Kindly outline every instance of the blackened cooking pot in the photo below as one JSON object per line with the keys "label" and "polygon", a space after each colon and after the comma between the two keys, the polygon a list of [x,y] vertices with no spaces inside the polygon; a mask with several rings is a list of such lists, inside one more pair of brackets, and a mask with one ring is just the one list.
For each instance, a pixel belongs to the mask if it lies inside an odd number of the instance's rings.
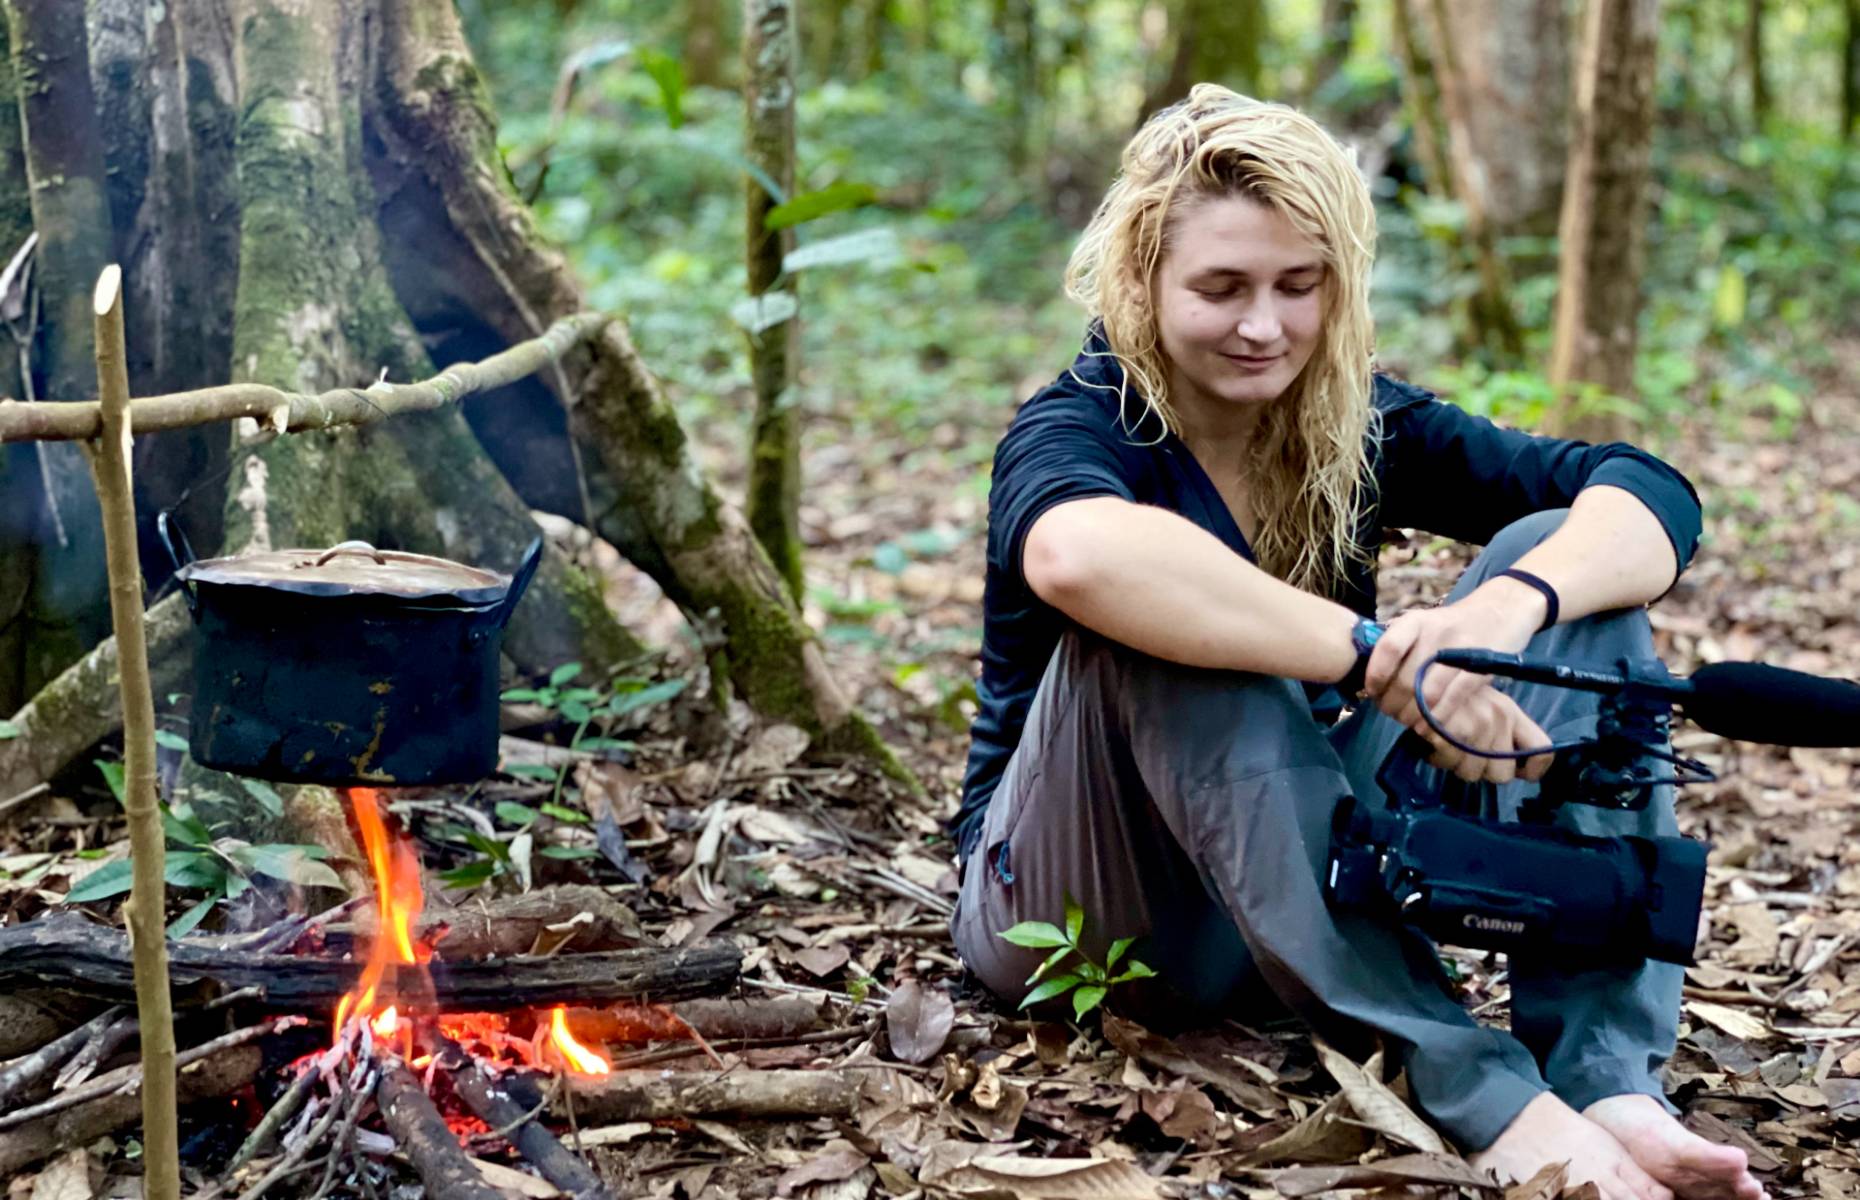
{"label": "blackened cooking pot", "polygon": [[411,785],[475,781],[493,771],[497,759],[500,648],[505,627],[540,561],[541,538],[531,544],[513,577],[439,558],[389,551],[352,541],[327,550],[279,550],[192,562],[177,571],[197,626],[190,752],[204,766],[272,780],[337,784]]}

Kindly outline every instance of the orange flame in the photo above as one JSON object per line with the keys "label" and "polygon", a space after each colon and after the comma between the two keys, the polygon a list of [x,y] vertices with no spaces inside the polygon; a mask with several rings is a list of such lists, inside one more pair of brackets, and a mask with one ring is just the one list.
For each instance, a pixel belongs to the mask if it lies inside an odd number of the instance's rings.
{"label": "orange flame", "polygon": [[382,986],[390,967],[423,962],[414,942],[413,924],[422,911],[424,900],[418,861],[404,839],[391,840],[374,788],[348,789],[365,852],[374,878],[378,925],[366,964],[356,987],[340,1001],[334,1024],[337,1041],[352,1016],[371,1017],[373,1032],[385,1038],[400,1029],[411,1035],[411,1026],[402,1023],[393,1004],[377,1012]]}
{"label": "orange flame", "polygon": [[611,1067],[605,1058],[577,1041],[567,1027],[565,1006],[558,1005],[552,1012],[549,1042],[562,1057],[572,1072],[587,1075],[602,1076],[610,1073]]}

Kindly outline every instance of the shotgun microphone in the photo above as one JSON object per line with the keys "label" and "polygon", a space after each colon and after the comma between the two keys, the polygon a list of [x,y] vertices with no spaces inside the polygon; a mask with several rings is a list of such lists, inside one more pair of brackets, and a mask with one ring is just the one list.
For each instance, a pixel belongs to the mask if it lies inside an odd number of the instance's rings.
{"label": "shotgun microphone", "polygon": [[1727,738],[1769,744],[1808,747],[1860,747],[1860,683],[1750,662],[1728,662],[1706,665],[1689,677],[1673,677],[1660,662],[1623,660],[1613,669],[1573,666],[1488,650],[1455,649],[1439,651],[1434,661],[1455,668],[1607,694],[1632,689],[1678,707],[1701,728]]}

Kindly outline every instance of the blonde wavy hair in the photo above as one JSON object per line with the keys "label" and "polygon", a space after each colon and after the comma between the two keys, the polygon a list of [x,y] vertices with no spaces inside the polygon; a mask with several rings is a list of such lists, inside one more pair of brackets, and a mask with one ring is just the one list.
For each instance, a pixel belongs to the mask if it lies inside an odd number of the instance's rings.
{"label": "blonde wavy hair", "polygon": [[1263,568],[1303,590],[1336,594],[1352,561],[1367,560],[1374,551],[1355,546],[1354,531],[1367,497],[1374,333],[1367,294],[1377,232],[1373,204],[1353,155],[1312,119],[1287,106],[1252,99],[1205,82],[1194,87],[1186,100],[1153,114],[1125,146],[1119,175],[1098,207],[1067,264],[1066,293],[1100,323],[1112,357],[1123,367],[1119,410],[1127,412],[1131,387],[1169,432],[1181,435],[1180,417],[1171,406],[1155,308],[1154,280],[1182,212],[1210,200],[1240,195],[1270,207],[1320,248],[1326,265],[1321,333],[1313,355],[1284,397],[1266,408],[1247,468],[1259,522],[1253,548]]}

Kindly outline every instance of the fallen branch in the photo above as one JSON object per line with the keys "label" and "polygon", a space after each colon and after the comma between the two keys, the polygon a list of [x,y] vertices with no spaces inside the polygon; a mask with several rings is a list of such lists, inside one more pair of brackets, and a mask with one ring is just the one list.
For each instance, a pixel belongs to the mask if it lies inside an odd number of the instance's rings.
{"label": "fallen branch", "polygon": [[[80,1107],[100,1098],[126,1093],[140,1096],[143,1067],[138,1063],[120,1068],[84,1085],[71,1089],[38,1104],[0,1114],[0,1131],[10,1130],[39,1119]],[[280,1017],[267,1022],[237,1030],[194,1047],[177,1055],[174,1061],[177,1068],[199,1062],[286,1029],[307,1023],[303,1017]]]}
{"label": "fallen branch", "polygon": [[[7,1177],[72,1146],[82,1146],[136,1123],[141,1115],[139,1066],[131,1066],[96,1081],[113,1080],[115,1088],[61,1112],[13,1125],[0,1134],[0,1177]],[[263,1053],[255,1046],[242,1046],[220,1051],[207,1060],[185,1064],[177,1073],[179,1102],[189,1103],[225,1095],[246,1086],[257,1076],[262,1064]]]}
{"label": "fallen branch", "polygon": [[[557,321],[540,336],[522,342],[477,363],[456,364],[430,380],[404,385],[377,383],[365,389],[343,388],[307,396],[253,383],[234,384],[133,400],[130,405],[131,431],[136,435],[251,417],[277,433],[327,429],[338,426],[370,424],[393,415],[439,409],[472,394],[505,386],[555,364],[566,352],[599,332],[611,319],[600,313],[579,313]],[[96,402],[31,403],[0,399],[0,442],[88,440],[101,435],[100,405]]]}
{"label": "fallen branch", "polygon": [[427,1195],[454,1200],[504,1200],[501,1193],[485,1181],[465,1153],[433,1103],[407,1069],[397,1063],[383,1070],[375,1094],[385,1124],[409,1157],[426,1188]]}
{"label": "fallen branch", "polygon": [[605,1120],[645,1120],[724,1115],[758,1118],[779,1118],[799,1116],[846,1116],[852,1113],[861,1087],[854,1072],[832,1069],[671,1073],[667,1071],[617,1072],[605,1077],[570,1077],[561,1097],[552,1101],[551,1114],[565,1119],[571,1111],[579,1118]]}
{"label": "fallen branch", "polygon": [[116,1021],[123,1011],[120,1007],[113,1007],[82,1025],[53,1040],[32,1053],[11,1062],[0,1068],[0,1110],[10,1107],[45,1076],[57,1070]]}
{"label": "fallen branch", "polygon": [[[737,981],[742,952],[730,942],[712,942],[680,949],[651,948],[546,957],[528,956],[430,963],[432,989],[451,1011],[501,1011],[560,1003],[583,1004],[620,1000],[671,1000],[727,990]],[[38,920],[0,931],[0,989],[25,985],[60,988],[104,999],[124,999],[133,994],[128,950],[123,932],[71,917]],[[225,989],[258,988],[267,1007],[299,1013],[331,1012],[360,975],[360,962],[308,956],[238,953],[181,939],[170,944],[170,985],[181,989],[209,981]]]}

